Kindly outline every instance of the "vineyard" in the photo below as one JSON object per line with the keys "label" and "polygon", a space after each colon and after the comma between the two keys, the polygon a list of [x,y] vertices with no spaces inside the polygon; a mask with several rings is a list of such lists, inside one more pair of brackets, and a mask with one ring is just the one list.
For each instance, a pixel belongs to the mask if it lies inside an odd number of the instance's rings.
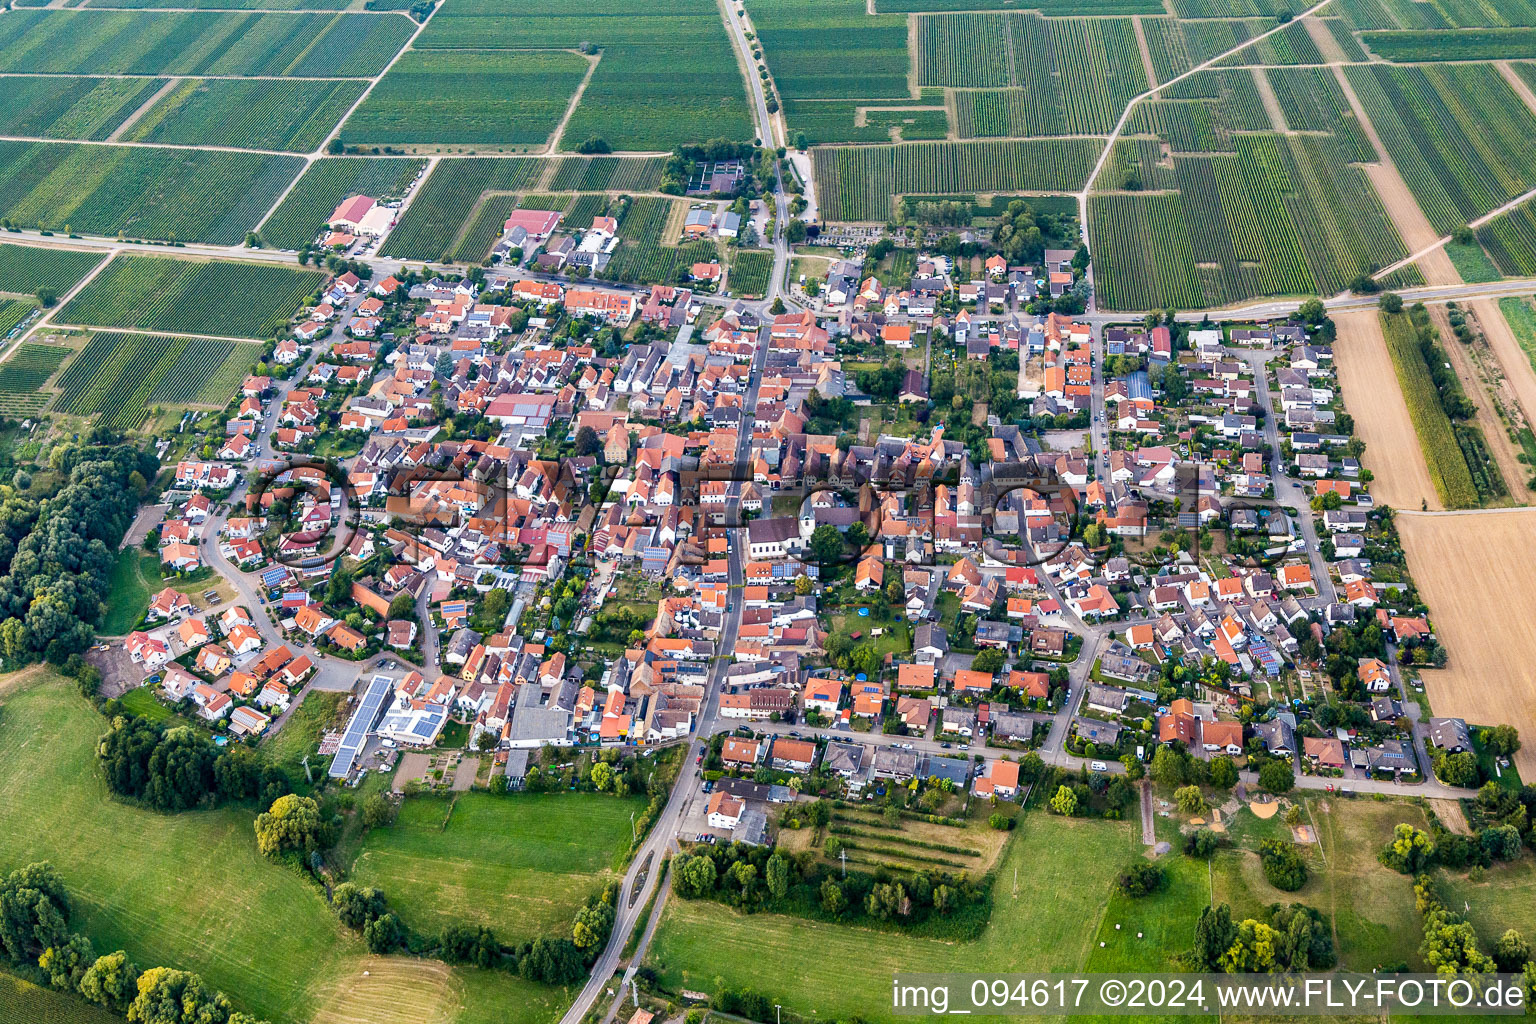
{"label": "vineyard", "polygon": [[1362,33],[1361,40],[1376,55],[1392,62],[1527,59],[1536,57],[1536,28],[1489,28],[1465,31],[1376,31]]}
{"label": "vineyard", "polygon": [[121,137],[125,140],[177,144],[310,152],[319,148],[334,127],[361,95],[366,83],[355,81],[324,82],[270,80],[186,79],[154,105]]}
{"label": "vineyard", "polygon": [[382,254],[401,259],[438,260],[451,255],[452,245],[486,192],[515,192],[536,185],[546,165],[539,159],[464,158],[443,160],[418,188],[417,192],[400,221],[382,244]]}
{"label": "vineyard", "polygon": [[131,328],[237,338],[268,338],[281,329],[309,295],[318,289],[325,279],[324,272],[250,263],[181,260],[146,256],[120,255],[57,314],[60,322],[86,326]]}
{"label": "vineyard", "polygon": [[774,254],[767,250],[738,250],[734,256],[729,273],[728,284],[733,294],[743,297],[763,297],[768,289],[774,263]]}
{"label": "vineyard", "polygon": [[0,141],[0,213],[18,226],[60,230],[65,227],[82,234],[231,245],[239,243],[304,165],[299,157],[228,152]]}
{"label": "vineyard", "polygon": [[1124,194],[1094,198],[1093,243],[1101,301],[1109,308],[1132,310],[1223,305],[1256,295],[1302,295],[1339,292],[1360,273],[1408,254],[1363,172],[1349,165],[1333,139],[1326,135],[1243,134],[1235,137],[1236,155],[1178,156],[1172,171],[1156,163],[1156,150],[1130,139],[1116,150],[1116,166],[1135,160],[1146,189],[1176,188],[1179,194]]}
{"label": "vineyard", "polygon": [[1449,509],[1475,507],[1479,502],[1478,492],[1453,427],[1441,404],[1439,395],[1419,345],[1417,329],[1407,312],[1394,315],[1383,315],[1384,336],[1431,479],[1444,506]]}
{"label": "vineyard", "polygon": [[[350,0],[85,0],[72,6],[90,8],[152,9],[165,8],[178,8],[220,10],[240,10],[253,9],[307,11],[343,10],[350,5]],[[46,6],[46,3],[33,3],[28,6]]]}
{"label": "vineyard", "polygon": [[1103,143],[1093,139],[1065,139],[954,143],[921,143],[898,146],[824,147],[813,150],[815,178],[821,211],[827,221],[885,221],[892,215],[892,197],[902,194],[925,194],[1019,192],[1070,192],[1081,188]]}
{"label": "vineyard", "polygon": [[1334,75],[1327,69],[1304,68],[1286,69],[1277,68],[1266,71],[1290,130],[1328,132],[1336,136],[1348,160],[1355,162],[1374,162],[1376,157],[1375,151],[1355,117]]}
{"label": "vineyard", "polygon": [[664,157],[626,158],[607,156],[567,156],[555,158],[556,168],[549,187],[556,191],[615,191],[636,192],[655,191],[659,186],[666,162]]}
{"label": "vineyard", "polygon": [[6,100],[0,104],[0,135],[66,139],[103,140],[165,83],[155,79],[122,79],[35,77],[6,79]]}
{"label": "vineyard", "polygon": [[64,346],[36,344],[24,344],[19,346],[5,362],[0,364],[0,415],[13,417],[34,415],[42,410],[51,396],[43,392],[44,386],[72,351]]}
{"label": "vineyard", "polygon": [[918,18],[919,80],[923,85],[996,90],[974,95],[958,93],[955,100],[971,109],[959,115],[961,125],[969,125],[974,135],[1028,136],[1108,133],[1131,98],[1148,88],[1132,24],[1128,19],[1084,18],[1049,20],[1032,13],[1009,12],[926,16]]}
{"label": "vineyard", "polygon": [[455,246],[451,254],[455,261],[470,264],[478,264],[487,257],[492,247],[503,234],[506,219],[519,205],[518,197],[510,195],[495,195],[487,198],[478,212],[468,224],[462,237]]}
{"label": "vineyard", "polygon": [[29,300],[0,298],[0,337],[5,337],[37,307],[33,301]]}
{"label": "vineyard", "polygon": [[121,1024],[121,1018],[96,1005],[60,992],[37,986],[8,974],[0,974],[0,1024]]}
{"label": "vineyard", "polygon": [[411,35],[414,23],[401,15],[304,13],[154,12],[28,9],[0,19],[0,71],[71,74],[332,76],[355,77],[377,75]]}
{"label": "vineyard", "polygon": [[547,143],[590,65],[582,56],[571,52],[482,51],[409,51],[392,67],[342,129],[341,138],[348,144],[392,146],[449,145],[540,147]]}
{"label": "vineyard", "polygon": [[1477,230],[1476,237],[1502,274],[1513,277],[1536,276],[1536,211],[1529,202],[1485,224]]}
{"label": "vineyard", "polygon": [[686,270],[695,262],[719,260],[719,248],[714,241],[697,241],[679,246],[662,245],[664,229],[680,201],[650,197],[641,197],[634,200],[619,227],[620,242],[602,276],[608,280],[629,284],[668,283],[678,281],[679,270]]}
{"label": "vineyard", "polygon": [[[898,13],[940,11],[981,11],[1020,6],[1016,0],[876,0],[876,10],[881,13]],[[1092,5],[1092,12],[1099,16],[1134,15],[1139,14],[1160,15],[1165,13],[1164,7],[1156,0],[1100,0]],[[1084,7],[1080,0],[1029,0],[1029,8],[1050,16],[1072,16],[1084,13]]]}
{"label": "vineyard", "polygon": [[907,18],[888,15],[868,16],[863,0],[752,0],[748,8],[763,48],[765,61],[781,95],[787,99],[910,99],[908,84]]}
{"label": "vineyard", "polygon": [[597,48],[602,57],[564,134],[564,145],[572,149],[593,136],[603,138],[614,150],[663,151],[717,137],[750,141],[754,133],[746,102],[745,86],[717,7],[692,0],[548,0],[533,8],[516,0],[455,0],[442,6],[414,45],[415,50],[573,49],[586,42]]}
{"label": "vineyard", "polygon": [[[1221,62],[1221,66],[1275,65],[1298,64],[1320,64],[1325,60],[1303,23],[1293,22],[1280,30],[1232,55]],[[1274,25],[1259,24],[1253,35],[1262,34]]]}
{"label": "vineyard", "polygon": [[249,372],[260,352],[256,345],[171,336],[106,332],[94,335],[56,381],[60,393],[54,407],[58,412],[83,416],[100,415],[103,425],[130,431],[143,423],[153,406],[222,405],[230,399],[243,375]]}
{"label": "vineyard", "polygon": [[1536,114],[1532,113],[1493,67],[1474,63],[1403,67],[1378,64],[1348,67],[1346,73],[1390,155],[1432,226],[1443,235],[1536,186]]}
{"label": "vineyard", "polygon": [[34,295],[45,289],[60,297],[76,284],[105,257],[103,253],[0,243],[0,292]]}
{"label": "vineyard", "polygon": [[363,194],[380,200],[401,198],[425,165],[424,160],[338,158],[316,160],[307,170],[260,230],[264,244],[282,249],[296,250],[312,241],[342,200],[352,195]]}

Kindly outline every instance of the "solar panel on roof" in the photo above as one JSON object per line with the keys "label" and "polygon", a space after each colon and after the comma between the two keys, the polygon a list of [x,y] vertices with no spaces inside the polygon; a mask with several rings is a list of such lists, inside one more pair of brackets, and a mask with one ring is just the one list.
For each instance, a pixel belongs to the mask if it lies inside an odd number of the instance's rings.
{"label": "solar panel on roof", "polygon": [[331,778],[342,778],[349,774],[370,732],[377,721],[391,692],[392,680],[387,676],[375,675],[371,680],[356,710],[348,723],[329,771]]}

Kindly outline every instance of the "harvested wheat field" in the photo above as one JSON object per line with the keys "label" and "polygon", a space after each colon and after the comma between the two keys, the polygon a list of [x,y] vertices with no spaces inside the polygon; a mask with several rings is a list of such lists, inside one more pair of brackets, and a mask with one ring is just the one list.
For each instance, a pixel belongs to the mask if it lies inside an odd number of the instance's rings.
{"label": "harvested wheat field", "polygon": [[1464,718],[1469,724],[1487,725],[1509,723],[1528,741],[1514,759],[1523,779],[1536,780],[1536,707],[1536,629],[1536,569],[1529,554],[1536,549],[1536,509],[1513,509],[1438,515],[1400,513],[1396,519],[1411,573],[1430,612],[1434,632],[1449,652],[1449,668],[1422,672],[1426,688],[1435,715]]}
{"label": "harvested wheat field", "polygon": [[457,1013],[459,1002],[452,968],[439,961],[399,957],[366,957],[351,968],[349,973],[339,978],[314,1020],[314,1024],[449,1024]]}
{"label": "harvested wheat field", "polygon": [[1397,381],[1396,373],[1383,336],[1379,313],[1372,309],[1337,313],[1333,316],[1339,333],[1334,349],[1340,386],[1346,407],[1355,422],[1355,434],[1366,444],[1363,462],[1375,477],[1369,489],[1377,501],[1401,509],[1419,509],[1425,500],[1432,510],[1441,506]]}

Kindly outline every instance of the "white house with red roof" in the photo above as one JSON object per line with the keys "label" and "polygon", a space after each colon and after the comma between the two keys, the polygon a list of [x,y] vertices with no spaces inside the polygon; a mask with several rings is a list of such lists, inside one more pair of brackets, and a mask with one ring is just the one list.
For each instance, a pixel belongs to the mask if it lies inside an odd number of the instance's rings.
{"label": "white house with red roof", "polygon": [[363,220],[377,204],[375,200],[367,196],[357,195],[346,198],[337,208],[328,222],[333,229],[345,228],[355,232],[360,230]]}

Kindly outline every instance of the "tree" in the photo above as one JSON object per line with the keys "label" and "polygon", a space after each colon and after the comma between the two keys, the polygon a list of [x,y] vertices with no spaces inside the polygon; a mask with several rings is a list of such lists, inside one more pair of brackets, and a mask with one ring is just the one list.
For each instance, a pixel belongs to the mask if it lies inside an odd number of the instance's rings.
{"label": "tree", "polygon": [[770,307],[770,313],[776,316],[785,313],[786,309],[785,305],[781,297],[776,297]]}
{"label": "tree", "polygon": [[1204,812],[1206,808],[1206,802],[1199,787],[1195,785],[1189,785],[1176,790],[1174,795],[1177,806],[1182,813],[1193,815]]}
{"label": "tree", "polygon": [[814,589],[814,585],[808,576],[804,575],[797,575],[793,587],[795,593],[799,596],[805,596],[810,594]]}
{"label": "tree", "polygon": [[1480,845],[1493,860],[1512,860],[1519,856],[1522,850],[1520,833],[1513,825],[1503,824],[1483,829],[1479,836]]}
{"label": "tree", "polygon": [[1076,813],[1078,804],[1077,797],[1074,791],[1066,785],[1061,785],[1051,799],[1049,804],[1051,811],[1064,816],[1071,816]]}
{"label": "tree", "polygon": [[332,904],[341,922],[348,927],[359,930],[386,911],[386,903],[384,893],[376,887],[366,887],[350,882],[343,882],[332,891]]}
{"label": "tree", "polygon": [[395,805],[385,794],[376,792],[370,794],[365,798],[362,811],[362,818],[364,826],[370,829],[389,825],[394,821],[396,811]]}
{"label": "tree", "polygon": [[1144,897],[1158,890],[1162,885],[1164,878],[1162,869],[1150,861],[1136,861],[1120,872],[1117,882],[1118,887],[1127,895],[1136,898]]}
{"label": "tree", "polygon": [[1225,755],[1221,755],[1211,760],[1209,767],[1209,782],[1212,787],[1224,790],[1230,790],[1238,782],[1238,773],[1235,765],[1231,758]]}
{"label": "tree", "polygon": [[1276,796],[1289,792],[1294,786],[1294,774],[1289,764],[1283,760],[1273,759],[1266,762],[1259,771],[1259,784],[1262,789]]}
{"label": "tree", "polygon": [[0,881],[0,948],[13,963],[31,964],[48,946],[64,946],[69,938],[68,922],[70,910],[67,893],[61,880],[50,864],[34,863],[13,871]]}
{"label": "tree", "polygon": [[1509,973],[1519,973],[1532,958],[1532,949],[1518,930],[1512,928],[1505,931],[1496,944],[1493,956],[1500,972]]}
{"label": "tree", "polygon": [[1231,946],[1237,935],[1237,928],[1231,918],[1230,907],[1224,902],[1214,907],[1208,906],[1202,908],[1197,924],[1192,958],[1200,968],[1207,971],[1216,969],[1221,958]]}
{"label": "tree", "polygon": [[1260,842],[1261,865],[1270,884],[1284,891],[1295,891],[1304,885],[1308,876],[1307,868],[1297,848],[1294,844],[1266,838]]}
{"label": "tree", "polygon": [[603,444],[596,432],[590,425],[583,425],[577,432],[574,443],[576,453],[579,457],[593,455],[603,450]]}
{"label": "tree", "polygon": [[1435,845],[1428,833],[1407,823],[1400,823],[1394,827],[1392,840],[1379,852],[1378,859],[1386,867],[1405,874],[1417,875],[1431,863],[1435,853]]}
{"label": "tree", "polygon": [[137,1024],[218,1024],[228,1020],[231,1012],[230,1004],[224,995],[208,987],[199,976],[193,973],[164,967],[155,967],[144,971],[138,979],[136,996],[127,1008],[126,1019]]}
{"label": "tree", "polygon": [[716,885],[717,871],[714,861],[706,856],[685,855],[674,858],[673,865],[674,884],[680,896],[688,899],[701,897],[712,891]]}
{"label": "tree", "polygon": [[1389,314],[1396,314],[1401,312],[1403,308],[1403,300],[1401,296],[1393,292],[1387,292],[1380,297],[1379,301],[1379,305],[1382,310]]}
{"label": "tree", "polygon": [[611,152],[611,146],[603,137],[593,135],[577,146],[577,152],[583,154],[605,154]]}
{"label": "tree", "polygon": [[595,788],[600,791],[607,791],[613,786],[614,774],[612,767],[608,764],[603,762],[598,762],[591,767],[591,779]]}
{"label": "tree", "polygon": [[1321,300],[1317,298],[1312,298],[1303,302],[1297,310],[1298,319],[1310,326],[1319,326],[1327,315],[1326,308]]}
{"label": "tree", "polygon": [[86,999],[115,1013],[125,1014],[136,993],[139,970],[128,958],[123,950],[100,956],[85,972],[77,985],[79,994]]}
{"label": "tree", "polygon": [[787,895],[789,888],[789,861],[781,854],[776,852],[768,858],[765,873],[765,880],[769,891],[775,899],[782,899]]}
{"label": "tree", "polygon": [[317,802],[311,798],[287,794],[274,801],[269,811],[258,816],[254,825],[259,852],[267,856],[276,856],[290,850],[310,852],[323,847],[324,830]]}
{"label": "tree", "polygon": [[834,526],[828,524],[817,527],[810,537],[809,546],[813,560],[820,566],[829,566],[837,564],[841,559],[843,551],[843,543],[842,536]]}
{"label": "tree", "polygon": [[386,912],[363,927],[363,938],[370,951],[380,955],[392,952],[405,943],[406,931],[398,916],[392,912]]}
{"label": "tree", "polygon": [[1485,749],[1496,756],[1503,757],[1510,757],[1519,750],[1521,745],[1517,729],[1513,725],[1503,724],[1481,730],[1480,737]]}
{"label": "tree", "polygon": [[388,618],[393,619],[415,619],[415,597],[407,590],[403,590],[390,601]]}
{"label": "tree", "polygon": [[846,906],[846,898],[842,888],[834,879],[828,878],[822,884],[820,888],[821,905],[823,910],[835,916],[840,914]]}
{"label": "tree", "polygon": [[94,963],[96,956],[89,940],[84,935],[72,934],[61,944],[48,946],[39,957],[38,965],[47,976],[52,987],[68,992],[75,992],[85,972]]}
{"label": "tree", "polygon": [[1006,665],[1006,656],[1003,650],[989,647],[977,654],[974,658],[971,666],[973,670],[995,676]]}
{"label": "tree", "polygon": [[1214,831],[1208,828],[1201,828],[1185,838],[1184,851],[1186,855],[1202,859],[1208,859],[1219,846],[1219,837]]}
{"label": "tree", "polygon": [[1177,787],[1186,783],[1188,778],[1188,766],[1186,757],[1169,745],[1161,745],[1154,755],[1149,775],[1156,784],[1168,787]]}
{"label": "tree", "polygon": [[1476,755],[1469,751],[1448,754],[1437,750],[1433,756],[1433,769],[1437,778],[1449,785],[1465,787],[1475,785],[1481,776]]}

